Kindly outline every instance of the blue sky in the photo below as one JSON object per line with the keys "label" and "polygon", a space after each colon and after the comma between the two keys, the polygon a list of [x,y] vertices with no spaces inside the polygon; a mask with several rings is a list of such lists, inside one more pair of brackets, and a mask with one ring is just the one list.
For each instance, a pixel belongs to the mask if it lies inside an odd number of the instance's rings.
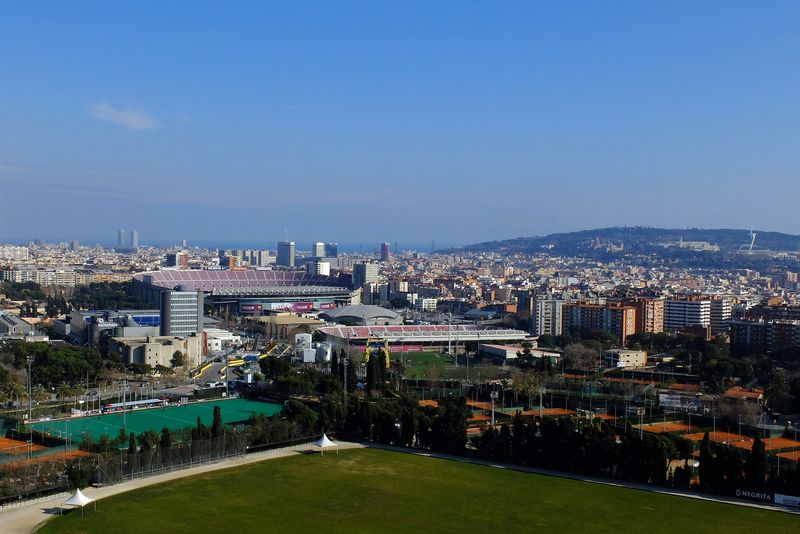
{"label": "blue sky", "polygon": [[143,242],[194,241],[275,243],[288,227],[289,238],[349,243],[454,244],[623,224],[678,227],[745,227],[800,233],[797,211],[800,188],[800,2],[215,2],[2,2],[0,29],[0,240],[71,239],[113,241],[117,227],[139,228]]}

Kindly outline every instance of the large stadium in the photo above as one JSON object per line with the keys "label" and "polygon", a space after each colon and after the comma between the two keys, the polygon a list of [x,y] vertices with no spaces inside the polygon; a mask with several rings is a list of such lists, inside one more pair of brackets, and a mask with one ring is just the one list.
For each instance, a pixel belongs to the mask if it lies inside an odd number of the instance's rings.
{"label": "large stadium", "polygon": [[226,311],[232,313],[257,315],[267,311],[307,312],[330,309],[351,304],[354,294],[349,281],[338,277],[312,274],[304,271],[232,270],[164,270],[139,273],[133,277],[133,282],[140,297],[149,302],[158,303],[161,291],[174,289],[180,286],[186,290],[202,292],[206,294],[206,301],[218,311]]}

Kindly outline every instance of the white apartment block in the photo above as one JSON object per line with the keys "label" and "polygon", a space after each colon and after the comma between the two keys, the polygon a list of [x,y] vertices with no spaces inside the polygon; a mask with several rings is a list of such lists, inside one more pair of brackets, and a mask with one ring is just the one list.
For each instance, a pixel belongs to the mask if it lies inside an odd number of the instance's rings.
{"label": "white apartment block", "polygon": [[709,299],[695,299],[691,300],[675,299],[669,299],[665,301],[664,320],[664,329],[668,331],[676,331],[692,325],[701,325],[707,328],[711,323],[711,305],[712,301]]}

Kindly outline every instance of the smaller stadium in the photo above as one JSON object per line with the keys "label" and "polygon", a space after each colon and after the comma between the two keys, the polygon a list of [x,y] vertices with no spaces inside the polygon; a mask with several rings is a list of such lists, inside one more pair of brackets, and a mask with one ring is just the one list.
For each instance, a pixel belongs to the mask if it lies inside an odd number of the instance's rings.
{"label": "smaller stadium", "polygon": [[348,279],[331,276],[320,275],[301,271],[238,270],[165,270],[139,273],[132,278],[138,295],[144,300],[155,304],[159,302],[161,292],[179,287],[183,290],[203,292],[206,300],[216,311],[248,315],[258,315],[269,311],[310,312],[330,309],[351,304],[354,294]]}
{"label": "smaller stadium", "polygon": [[530,334],[521,330],[483,325],[385,325],[381,326],[329,326],[318,329],[334,347],[365,346],[369,341],[378,339],[389,343],[393,352],[424,351],[431,349],[444,347],[448,345],[457,346],[469,342],[485,343],[490,342],[519,342],[527,338]]}

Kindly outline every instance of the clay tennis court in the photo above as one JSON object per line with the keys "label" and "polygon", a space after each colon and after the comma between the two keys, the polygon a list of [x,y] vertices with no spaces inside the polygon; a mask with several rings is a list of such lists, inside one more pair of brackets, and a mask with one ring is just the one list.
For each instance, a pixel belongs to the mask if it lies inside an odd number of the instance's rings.
{"label": "clay tennis court", "polygon": [[[752,439],[742,435],[721,431],[709,432],[709,436],[710,440],[716,443],[721,443],[732,444],[741,440]],[[705,434],[701,432],[699,433],[687,434],[683,436],[683,437],[692,441],[701,441]]]}
{"label": "clay tennis court", "polygon": [[727,444],[739,449],[748,450],[752,449],[752,446],[755,440],[747,436],[743,436],[737,441],[727,443]]}
{"label": "clay tennis court", "polygon": [[[679,422],[663,422],[659,423],[654,423],[645,425],[641,425],[641,427],[645,432],[654,433],[689,433],[696,427],[692,427],[685,423]],[[634,428],[640,428],[640,425],[634,425]]]}
{"label": "clay tennis court", "polygon": [[473,408],[476,408],[486,410],[490,410],[493,408],[492,407],[491,403],[485,402],[467,400],[467,405]]}
{"label": "clay tennis court", "polygon": [[772,450],[788,449],[795,448],[800,448],[800,442],[780,437],[774,438],[767,438],[763,440],[765,446],[765,450],[771,451]]}
{"label": "clay tennis court", "polygon": [[781,453],[777,454],[776,456],[780,457],[780,458],[792,461],[800,461],[800,450],[797,451],[796,451]]}
{"label": "clay tennis court", "polygon": [[[0,454],[10,455],[23,454],[28,452],[29,446],[27,442],[3,437],[0,437]],[[33,452],[43,450],[47,447],[35,444],[30,446],[30,451]]]}
{"label": "clay tennis court", "polygon": [[561,408],[547,408],[540,410],[538,409],[528,410],[521,412],[521,415],[526,416],[532,416],[537,417],[541,415],[545,417],[562,416],[574,415],[577,411]]}
{"label": "clay tennis court", "polygon": [[94,456],[94,454],[76,449],[66,452],[61,451],[56,453],[37,456],[30,459],[12,461],[4,464],[2,466],[13,467],[21,467],[43,463],[66,461],[77,458]]}
{"label": "clay tennis court", "polygon": [[615,420],[619,417],[609,414],[597,414],[593,417],[596,419],[600,419],[606,421]]}

